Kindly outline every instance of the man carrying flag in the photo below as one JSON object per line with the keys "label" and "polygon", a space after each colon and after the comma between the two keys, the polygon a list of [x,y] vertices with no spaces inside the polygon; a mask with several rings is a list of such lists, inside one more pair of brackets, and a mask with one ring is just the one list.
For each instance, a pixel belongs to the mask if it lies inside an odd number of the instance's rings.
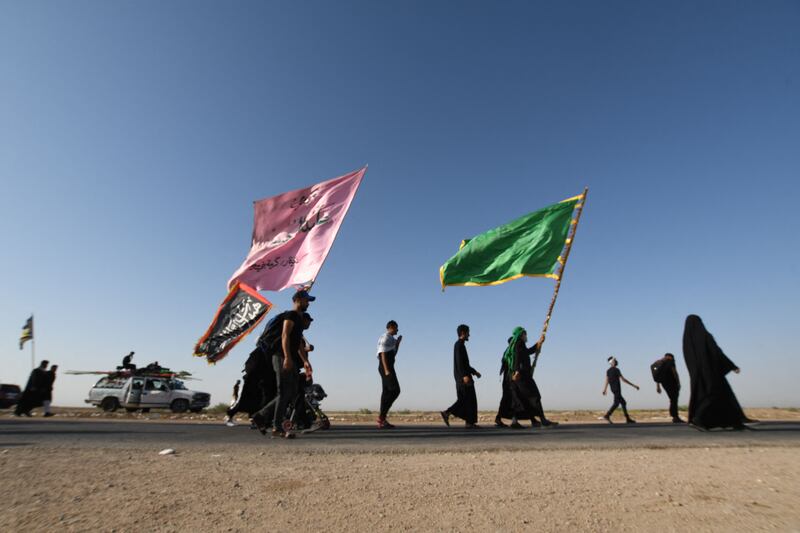
{"label": "man carrying flag", "polygon": [[303,314],[308,308],[310,302],[316,300],[306,290],[299,290],[293,296],[293,309],[282,313],[270,322],[258,342],[259,347],[263,355],[272,366],[276,379],[276,395],[253,418],[253,422],[263,434],[266,434],[268,424],[272,424],[272,437],[294,438],[294,433],[284,430],[283,425],[289,405],[294,403],[298,392],[298,376],[300,368],[304,368],[307,376],[312,376],[312,369],[301,349],[303,341]]}
{"label": "man carrying flag", "polygon": [[[541,408],[541,396],[532,375],[545,338],[577,227],[588,192],[588,187],[581,195],[570,198],[536,211],[462,242],[459,251],[440,267],[439,273],[443,292],[447,285],[462,286],[479,286],[498,285],[524,276],[552,278],[556,280],[554,291],[539,339],[532,348],[526,348],[527,334],[522,327],[517,327],[504,355],[504,366],[511,390],[520,405],[524,406],[533,423],[537,415],[544,426],[556,425],[546,419]],[[535,354],[533,361],[528,360],[531,354]],[[498,413],[498,425],[503,424]]]}

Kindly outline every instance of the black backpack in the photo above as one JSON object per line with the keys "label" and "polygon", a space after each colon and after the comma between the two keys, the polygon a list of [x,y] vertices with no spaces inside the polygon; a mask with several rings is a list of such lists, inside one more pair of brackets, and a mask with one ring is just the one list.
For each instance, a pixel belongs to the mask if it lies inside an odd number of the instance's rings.
{"label": "black backpack", "polygon": [[659,359],[650,366],[652,374],[653,380],[657,383],[661,383],[666,376],[667,366],[664,359]]}
{"label": "black backpack", "polygon": [[262,334],[259,338],[257,343],[258,347],[268,353],[271,353],[279,340],[281,338],[283,322],[285,318],[286,312],[282,312],[269,320]]}

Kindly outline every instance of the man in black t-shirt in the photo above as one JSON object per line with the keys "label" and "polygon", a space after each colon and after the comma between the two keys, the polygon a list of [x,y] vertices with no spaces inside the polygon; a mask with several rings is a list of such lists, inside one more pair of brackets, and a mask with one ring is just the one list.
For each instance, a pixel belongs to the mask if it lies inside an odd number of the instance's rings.
{"label": "man in black t-shirt", "polygon": [[[301,367],[305,368],[307,376],[312,376],[312,369],[301,350],[303,330],[303,314],[308,308],[310,302],[316,299],[302,289],[293,295],[293,310],[284,312],[269,322],[258,342],[258,346],[271,361],[277,380],[277,393],[270,402],[253,417],[253,421],[262,433],[266,434],[266,424],[272,423],[272,435],[290,438],[295,437],[292,432],[283,430],[283,424],[288,406],[296,399],[298,387],[298,374]],[[268,416],[273,416],[271,421]]]}
{"label": "man in black t-shirt", "polygon": [[657,384],[657,393],[661,393],[662,386],[670,401],[669,411],[673,423],[685,423],[678,415],[678,400],[680,388],[680,380],[676,368],[673,354],[667,352],[664,357],[651,365],[654,379]]}
{"label": "man in black t-shirt", "polygon": [[627,423],[636,423],[629,415],[627,411],[627,405],[625,400],[621,393],[621,381],[639,390],[638,386],[625,379],[618,367],[618,361],[612,356],[607,359],[611,367],[607,371],[606,378],[602,394],[606,396],[609,385],[614,396],[614,402],[608,411],[601,419],[606,421],[612,423],[610,418],[616,408],[621,405]]}

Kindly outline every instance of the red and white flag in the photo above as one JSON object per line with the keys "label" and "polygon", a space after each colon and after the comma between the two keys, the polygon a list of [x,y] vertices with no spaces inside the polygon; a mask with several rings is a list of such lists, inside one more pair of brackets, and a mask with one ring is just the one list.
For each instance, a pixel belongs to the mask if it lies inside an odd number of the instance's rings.
{"label": "red and white flag", "polygon": [[305,188],[281,194],[254,203],[255,213],[253,236],[251,248],[247,257],[228,283],[229,289],[237,280],[259,290],[278,291],[291,286],[298,287],[312,285],[332,245],[357,190],[366,171],[365,167],[357,171]]}

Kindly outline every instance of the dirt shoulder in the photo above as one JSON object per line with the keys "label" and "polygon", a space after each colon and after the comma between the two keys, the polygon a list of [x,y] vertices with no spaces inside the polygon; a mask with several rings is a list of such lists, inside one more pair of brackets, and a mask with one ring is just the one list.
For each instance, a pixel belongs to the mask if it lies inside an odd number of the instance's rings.
{"label": "dirt shoulder", "polygon": [[612,531],[675,530],[727,531],[794,530],[800,527],[800,454],[797,447],[746,448],[585,450],[448,453],[307,453],[262,445],[210,450],[193,449],[166,456],[137,449],[111,451],[78,449],[0,448],[0,530],[5,531],[142,531],[243,531],[284,529],[346,531],[403,530]]}

